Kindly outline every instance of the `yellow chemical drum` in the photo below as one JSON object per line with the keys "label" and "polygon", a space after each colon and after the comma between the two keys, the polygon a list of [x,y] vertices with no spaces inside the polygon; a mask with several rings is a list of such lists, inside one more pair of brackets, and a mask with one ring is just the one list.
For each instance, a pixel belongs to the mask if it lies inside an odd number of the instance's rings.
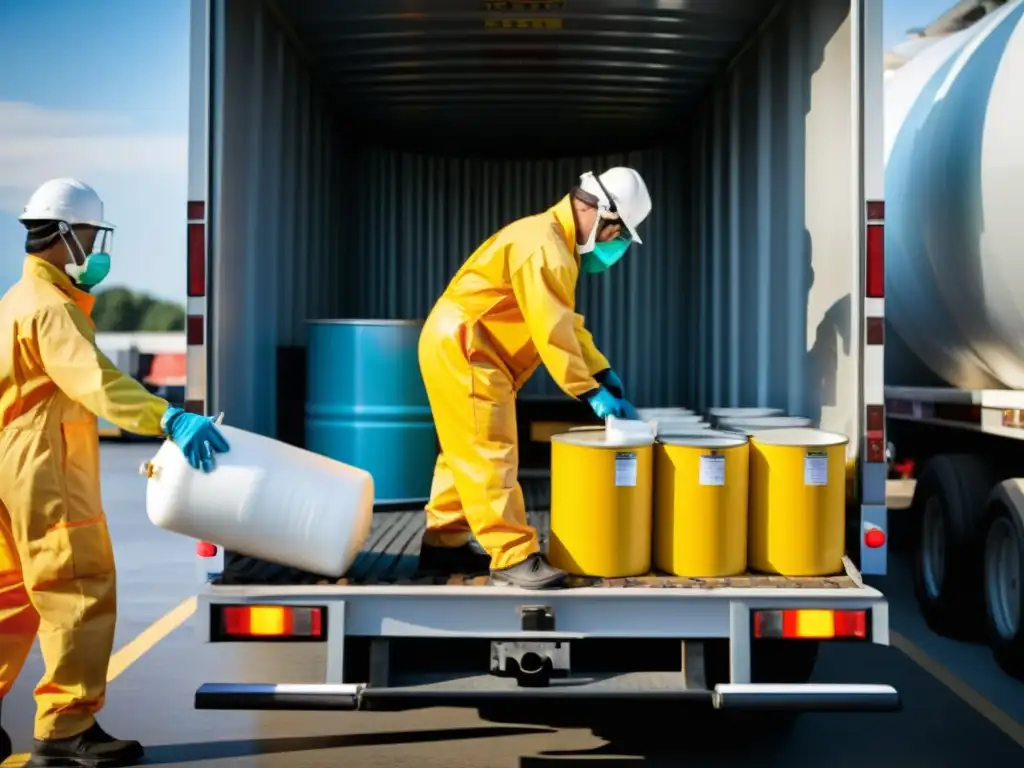
{"label": "yellow chemical drum", "polygon": [[572,574],[610,578],[641,575],[650,572],[651,552],[653,442],[650,436],[611,441],[604,431],[578,431],[552,436],[550,534],[548,557],[551,564]]}
{"label": "yellow chemical drum", "polygon": [[747,437],[705,429],[701,434],[660,437],[655,449],[654,565],[658,570],[684,577],[720,577],[743,573],[747,567],[749,449]]}
{"label": "yellow chemical drum", "polygon": [[846,446],[849,439],[843,435],[807,428],[759,430],[750,436],[750,540],[748,558],[751,569],[788,576],[820,576],[841,572],[845,543],[845,516]]}

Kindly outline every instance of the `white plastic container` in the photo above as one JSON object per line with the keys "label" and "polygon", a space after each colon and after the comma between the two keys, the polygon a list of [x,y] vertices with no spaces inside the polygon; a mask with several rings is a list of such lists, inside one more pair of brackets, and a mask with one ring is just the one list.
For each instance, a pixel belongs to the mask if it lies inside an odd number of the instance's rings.
{"label": "white plastic container", "polygon": [[608,416],[606,422],[606,439],[610,442],[630,441],[648,438],[653,442],[656,435],[656,423],[644,421],[627,419],[620,419],[614,416]]}
{"label": "white plastic container", "polygon": [[154,458],[140,469],[147,478],[147,515],[155,526],[247,555],[324,576],[339,577],[346,573],[368,537],[372,520],[374,493],[372,477],[368,472],[272,439],[238,429],[221,426],[231,451],[216,455],[216,469],[208,474],[191,468],[178,447],[167,440]]}

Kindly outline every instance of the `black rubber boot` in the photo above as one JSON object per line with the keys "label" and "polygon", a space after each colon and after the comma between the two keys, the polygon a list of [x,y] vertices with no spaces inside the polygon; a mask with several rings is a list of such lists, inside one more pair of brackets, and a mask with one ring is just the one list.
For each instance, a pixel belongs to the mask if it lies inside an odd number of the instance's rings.
{"label": "black rubber boot", "polygon": [[98,724],[94,724],[91,728],[82,733],[68,739],[48,740],[35,739],[32,757],[27,766],[74,766],[105,768],[117,766],[133,766],[143,757],[143,748],[139,742],[115,739],[103,731]]}
{"label": "black rubber boot", "polygon": [[567,578],[567,573],[550,565],[542,554],[535,553],[522,562],[510,567],[491,571],[491,577],[494,582],[522,588],[539,590],[557,588],[561,587]]}
{"label": "black rubber boot", "polygon": [[9,736],[2,726],[2,711],[3,699],[0,699],[0,765],[13,754],[13,748],[11,740]]}
{"label": "black rubber boot", "polygon": [[459,547],[439,547],[421,543],[419,563],[419,570],[424,573],[433,573],[447,575],[484,575],[490,571],[491,558],[471,542]]}

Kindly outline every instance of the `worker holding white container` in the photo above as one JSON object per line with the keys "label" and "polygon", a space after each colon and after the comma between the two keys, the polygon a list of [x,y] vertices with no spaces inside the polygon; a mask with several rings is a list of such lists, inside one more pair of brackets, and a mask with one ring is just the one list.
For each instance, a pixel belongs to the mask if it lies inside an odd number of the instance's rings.
{"label": "worker holding white container", "polygon": [[[89,294],[108,274],[111,263],[108,247],[114,228],[103,219],[103,203],[91,187],[69,178],[48,181],[33,195],[20,218],[27,230],[24,276],[0,300],[0,331],[9,342],[0,353],[0,566],[0,703],[11,690],[38,634],[46,672],[36,689],[37,712],[33,758],[41,764],[106,764],[113,761],[136,761],[143,751],[138,742],[113,739],[96,724],[95,714],[103,705],[116,616],[116,584],[112,548],[100,497],[97,415],[131,433],[167,437],[179,447],[193,467],[212,470],[214,453],[228,450],[227,442],[210,420],[172,407],[119,369],[97,348],[90,313],[96,300]],[[0,731],[0,750],[10,746]]]}
{"label": "worker holding white container", "polygon": [[[632,243],[641,243],[637,229],[652,209],[644,179],[631,168],[613,168],[598,176],[588,172],[581,177],[579,186],[546,212],[511,223],[481,245],[457,273],[427,319],[420,338],[419,360],[441,447],[434,476],[421,555],[421,569],[460,572],[489,569],[494,580],[526,588],[544,588],[558,585],[566,577],[539,554],[537,533],[527,522],[523,493],[517,480],[518,458],[515,417],[515,395],[542,362],[565,393],[588,402],[598,416],[634,416],[636,410],[627,402],[621,381],[598,349],[575,308],[575,288],[580,273],[600,274],[621,259]],[[476,552],[469,543],[473,534],[487,555]]]}

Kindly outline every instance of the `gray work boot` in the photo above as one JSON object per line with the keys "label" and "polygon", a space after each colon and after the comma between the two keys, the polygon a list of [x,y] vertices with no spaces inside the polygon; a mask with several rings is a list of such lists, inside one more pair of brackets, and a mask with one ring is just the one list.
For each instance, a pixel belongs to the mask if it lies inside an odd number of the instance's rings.
{"label": "gray work boot", "polygon": [[39,766],[81,766],[87,768],[112,768],[116,766],[133,766],[143,757],[143,749],[139,742],[115,739],[103,731],[97,723],[90,728],[82,733],[67,739],[44,740],[36,739],[28,768]]}
{"label": "gray work boot", "polygon": [[490,573],[493,582],[527,589],[548,589],[561,587],[567,577],[567,573],[550,565],[542,554],[535,553],[522,562],[504,569],[492,569]]}
{"label": "gray work boot", "polygon": [[2,726],[2,711],[3,699],[0,699],[0,765],[13,754],[13,746],[9,736]]}

